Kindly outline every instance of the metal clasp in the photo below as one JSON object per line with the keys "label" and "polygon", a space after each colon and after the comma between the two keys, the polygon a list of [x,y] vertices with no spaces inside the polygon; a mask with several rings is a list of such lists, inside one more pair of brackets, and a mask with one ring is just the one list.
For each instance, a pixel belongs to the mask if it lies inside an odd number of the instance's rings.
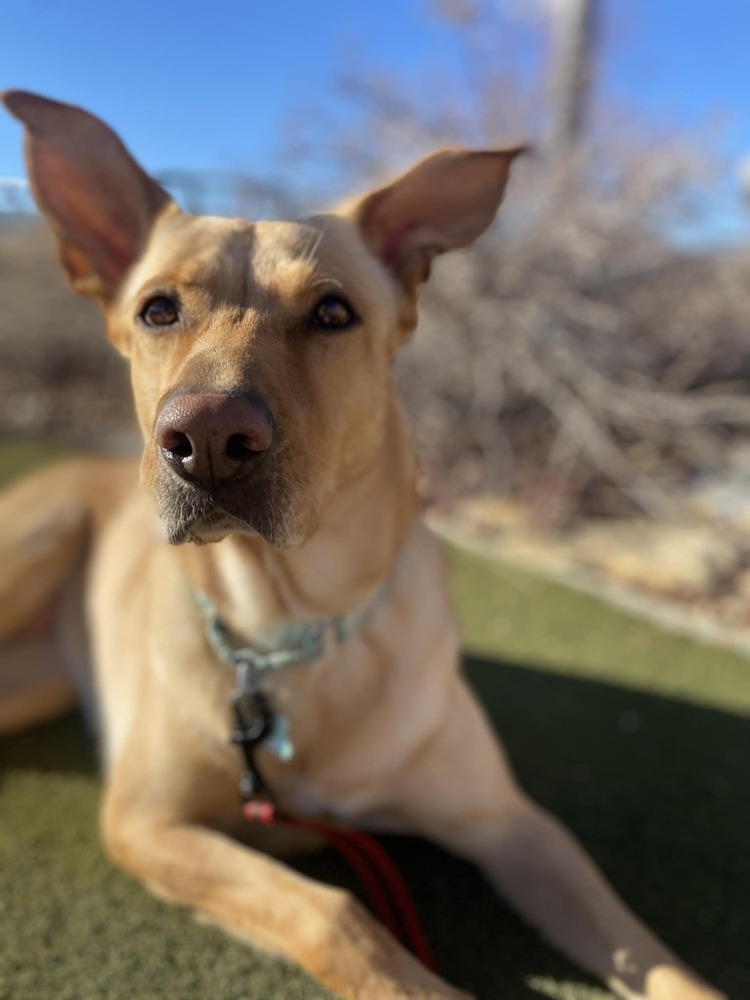
{"label": "metal clasp", "polygon": [[265,741],[274,731],[275,716],[267,698],[258,686],[254,670],[251,664],[244,661],[238,664],[237,675],[237,683],[231,698],[236,724],[231,733],[231,741],[241,748],[245,759],[246,767],[240,779],[239,788],[244,801],[263,793],[270,797],[270,793],[260,773],[255,760],[255,753],[259,745]]}

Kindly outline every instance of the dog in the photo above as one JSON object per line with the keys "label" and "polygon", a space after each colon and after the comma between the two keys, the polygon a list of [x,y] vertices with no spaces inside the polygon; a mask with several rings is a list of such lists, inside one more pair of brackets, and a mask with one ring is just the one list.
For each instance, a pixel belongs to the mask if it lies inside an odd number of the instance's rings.
{"label": "dog", "polygon": [[[111,343],[130,361],[136,411],[145,442],[139,477],[133,463],[89,459],[62,463],[9,488],[0,504],[0,637],[5,641],[2,725],[6,731],[49,717],[78,697],[95,701],[106,775],[101,832],[108,857],[163,898],[191,908],[245,941],[293,959],[344,999],[394,1000],[467,997],[418,962],[349,893],[308,880],[258,848],[240,812],[241,754],[229,739],[233,703],[263,716],[263,737],[248,755],[250,791],[267,790],[287,815],[327,817],[349,826],[417,834],[474,863],[523,918],[567,956],[628,1000],[717,1000],[721,995],[680,962],[620,901],[571,834],[521,791],[489,723],[460,674],[458,641],[439,544],[421,522],[412,443],[390,376],[392,360],[416,324],[418,291],[436,255],[471,244],[495,219],[518,148],[496,151],[445,150],[427,158],[394,182],[332,211],[296,222],[250,222],[184,214],[103,122],[82,110],[19,90],[2,95],[6,108],[25,125],[28,168],[35,199],[57,238],[61,262],[74,289],[100,303]],[[278,850],[303,847],[309,832],[291,831]],[[92,685],[80,670],[90,652]]]}

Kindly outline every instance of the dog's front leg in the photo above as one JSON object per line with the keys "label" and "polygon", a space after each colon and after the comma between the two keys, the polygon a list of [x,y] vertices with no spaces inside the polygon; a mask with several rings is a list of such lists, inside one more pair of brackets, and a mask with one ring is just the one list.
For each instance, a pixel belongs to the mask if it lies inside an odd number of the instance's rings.
{"label": "dog's front leg", "polygon": [[[468,995],[450,987],[422,966],[347,892],[320,884],[196,821],[180,820],[180,804],[165,802],[164,792],[132,779],[125,759],[112,775],[103,813],[103,835],[106,849],[113,861],[145,883],[156,895],[192,909],[250,943],[293,960],[338,995],[351,1000],[471,1000]],[[196,788],[215,788],[218,774],[193,770],[189,779]],[[125,767],[124,781],[117,772]]]}
{"label": "dog's front leg", "polygon": [[398,788],[398,810],[413,829],[476,863],[490,881],[523,918],[578,965],[600,978],[617,994],[629,1000],[721,1000],[722,996],[686,967],[626,908],[569,830],[533,802],[519,788],[488,723],[463,681],[459,681],[449,700],[444,724],[421,750],[414,767],[406,767]]}

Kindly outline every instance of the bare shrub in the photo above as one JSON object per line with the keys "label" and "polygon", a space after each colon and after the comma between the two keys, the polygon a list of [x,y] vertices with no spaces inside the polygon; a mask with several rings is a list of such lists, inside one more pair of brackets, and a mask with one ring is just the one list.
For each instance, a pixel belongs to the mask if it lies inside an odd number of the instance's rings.
{"label": "bare shrub", "polygon": [[91,446],[119,443],[132,425],[130,394],[125,364],[105,341],[103,322],[95,305],[73,294],[66,283],[56,258],[52,238],[38,219],[5,219],[0,215],[0,406],[0,432],[53,437]]}

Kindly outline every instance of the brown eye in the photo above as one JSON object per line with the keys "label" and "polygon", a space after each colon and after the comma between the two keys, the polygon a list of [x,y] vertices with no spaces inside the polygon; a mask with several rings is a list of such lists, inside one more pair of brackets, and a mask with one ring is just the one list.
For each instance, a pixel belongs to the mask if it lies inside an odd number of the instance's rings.
{"label": "brown eye", "polygon": [[327,296],[320,301],[314,310],[311,320],[313,326],[319,329],[335,331],[346,329],[358,322],[358,318],[350,306],[343,299],[333,296]]}
{"label": "brown eye", "polygon": [[147,302],[139,314],[139,318],[146,326],[151,328],[172,326],[179,321],[179,312],[176,303],[170,298],[166,296],[157,296]]}

